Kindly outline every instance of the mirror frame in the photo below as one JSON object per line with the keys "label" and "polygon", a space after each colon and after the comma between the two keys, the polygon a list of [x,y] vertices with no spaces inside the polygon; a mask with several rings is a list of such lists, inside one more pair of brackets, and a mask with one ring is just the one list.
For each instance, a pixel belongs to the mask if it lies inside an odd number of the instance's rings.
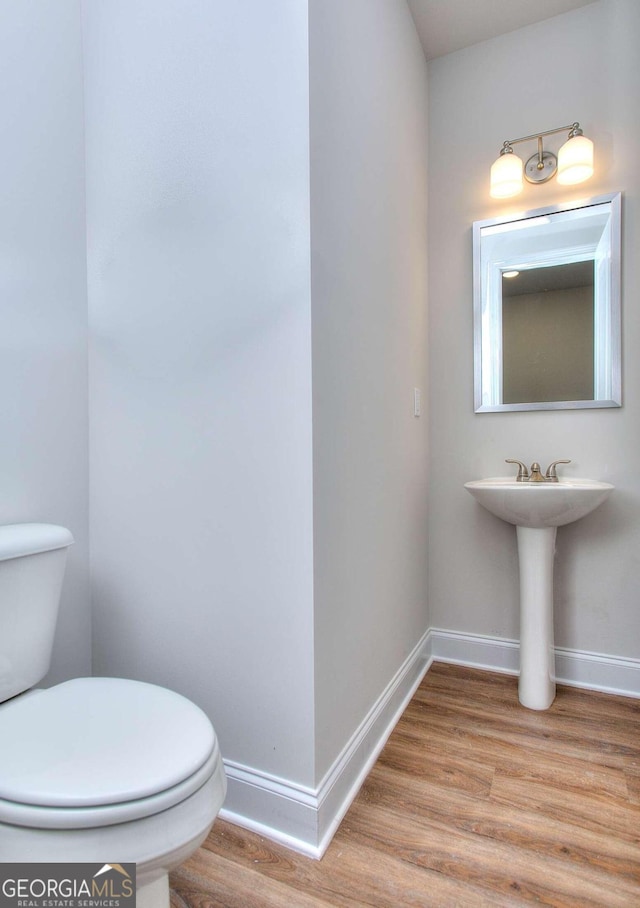
{"label": "mirror frame", "polygon": [[[476,413],[621,407],[621,192],[526,211],[473,222],[473,294],[474,316],[474,409]],[[610,203],[611,245],[608,272],[609,304],[605,313],[605,319],[607,372],[606,382],[608,395],[599,399],[483,404],[483,350],[486,346],[487,339],[483,337],[483,319],[485,288],[483,280],[481,257],[481,232],[483,228],[518,222],[531,218],[550,217],[554,214],[586,208]],[[493,373],[502,367],[502,356],[493,365]],[[548,257],[540,260],[540,267],[551,263]],[[557,254],[556,262],[566,260],[561,253]],[[596,359],[600,352],[594,341]]]}

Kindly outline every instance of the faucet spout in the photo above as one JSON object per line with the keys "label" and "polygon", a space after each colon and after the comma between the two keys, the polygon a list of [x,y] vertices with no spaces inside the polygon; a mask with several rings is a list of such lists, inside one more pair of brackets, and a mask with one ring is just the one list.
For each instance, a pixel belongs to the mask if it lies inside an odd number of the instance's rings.
{"label": "faucet spout", "polygon": [[545,482],[545,477],[541,474],[540,466],[538,462],[533,462],[530,469],[530,473],[529,482]]}

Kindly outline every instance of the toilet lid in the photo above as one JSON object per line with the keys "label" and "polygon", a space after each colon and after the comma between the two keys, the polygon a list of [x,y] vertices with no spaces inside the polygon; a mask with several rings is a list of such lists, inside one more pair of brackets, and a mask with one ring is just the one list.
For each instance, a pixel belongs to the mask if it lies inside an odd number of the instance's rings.
{"label": "toilet lid", "polygon": [[24,804],[57,807],[82,807],[117,804],[154,795],[180,783],[194,773],[207,761],[217,743],[212,725],[202,710],[180,695],[161,687],[136,681],[106,678],[80,678],[12,701],[0,708],[0,798]]}

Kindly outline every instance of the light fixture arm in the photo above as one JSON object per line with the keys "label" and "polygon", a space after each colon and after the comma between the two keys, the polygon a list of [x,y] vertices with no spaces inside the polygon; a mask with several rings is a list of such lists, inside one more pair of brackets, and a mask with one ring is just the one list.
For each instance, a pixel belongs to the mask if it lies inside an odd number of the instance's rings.
{"label": "light fixture arm", "polygon": [[577,135],[582,135],[582,131],[577,121],[572,124],[518,138],[510,140],[506,140],[503,144],[503,149],[522,142],[537,139],[539,140],[539,151],[542,138],[546,136],[569,130],[569,139]]}

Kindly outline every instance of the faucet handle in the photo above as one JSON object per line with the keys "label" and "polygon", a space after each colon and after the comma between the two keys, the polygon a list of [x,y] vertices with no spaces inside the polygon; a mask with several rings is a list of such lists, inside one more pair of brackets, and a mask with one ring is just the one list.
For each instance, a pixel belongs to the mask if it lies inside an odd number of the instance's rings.
{"label": "faucet handle", "polygon": [[517,482],[524,482],[528,481],[529,477],[528,469],[525,464],[517,460],[511,459],[506,459],[505,462],[518,465],[518,473],[516,479]]}
{"label": "faucet handle", "polygon": [[557,460],[548,466],[545,476],[547,481],[552,482],[558,482],[558,478],[556,470],[556,464],[567,464],[571,463],[571,460]]}

